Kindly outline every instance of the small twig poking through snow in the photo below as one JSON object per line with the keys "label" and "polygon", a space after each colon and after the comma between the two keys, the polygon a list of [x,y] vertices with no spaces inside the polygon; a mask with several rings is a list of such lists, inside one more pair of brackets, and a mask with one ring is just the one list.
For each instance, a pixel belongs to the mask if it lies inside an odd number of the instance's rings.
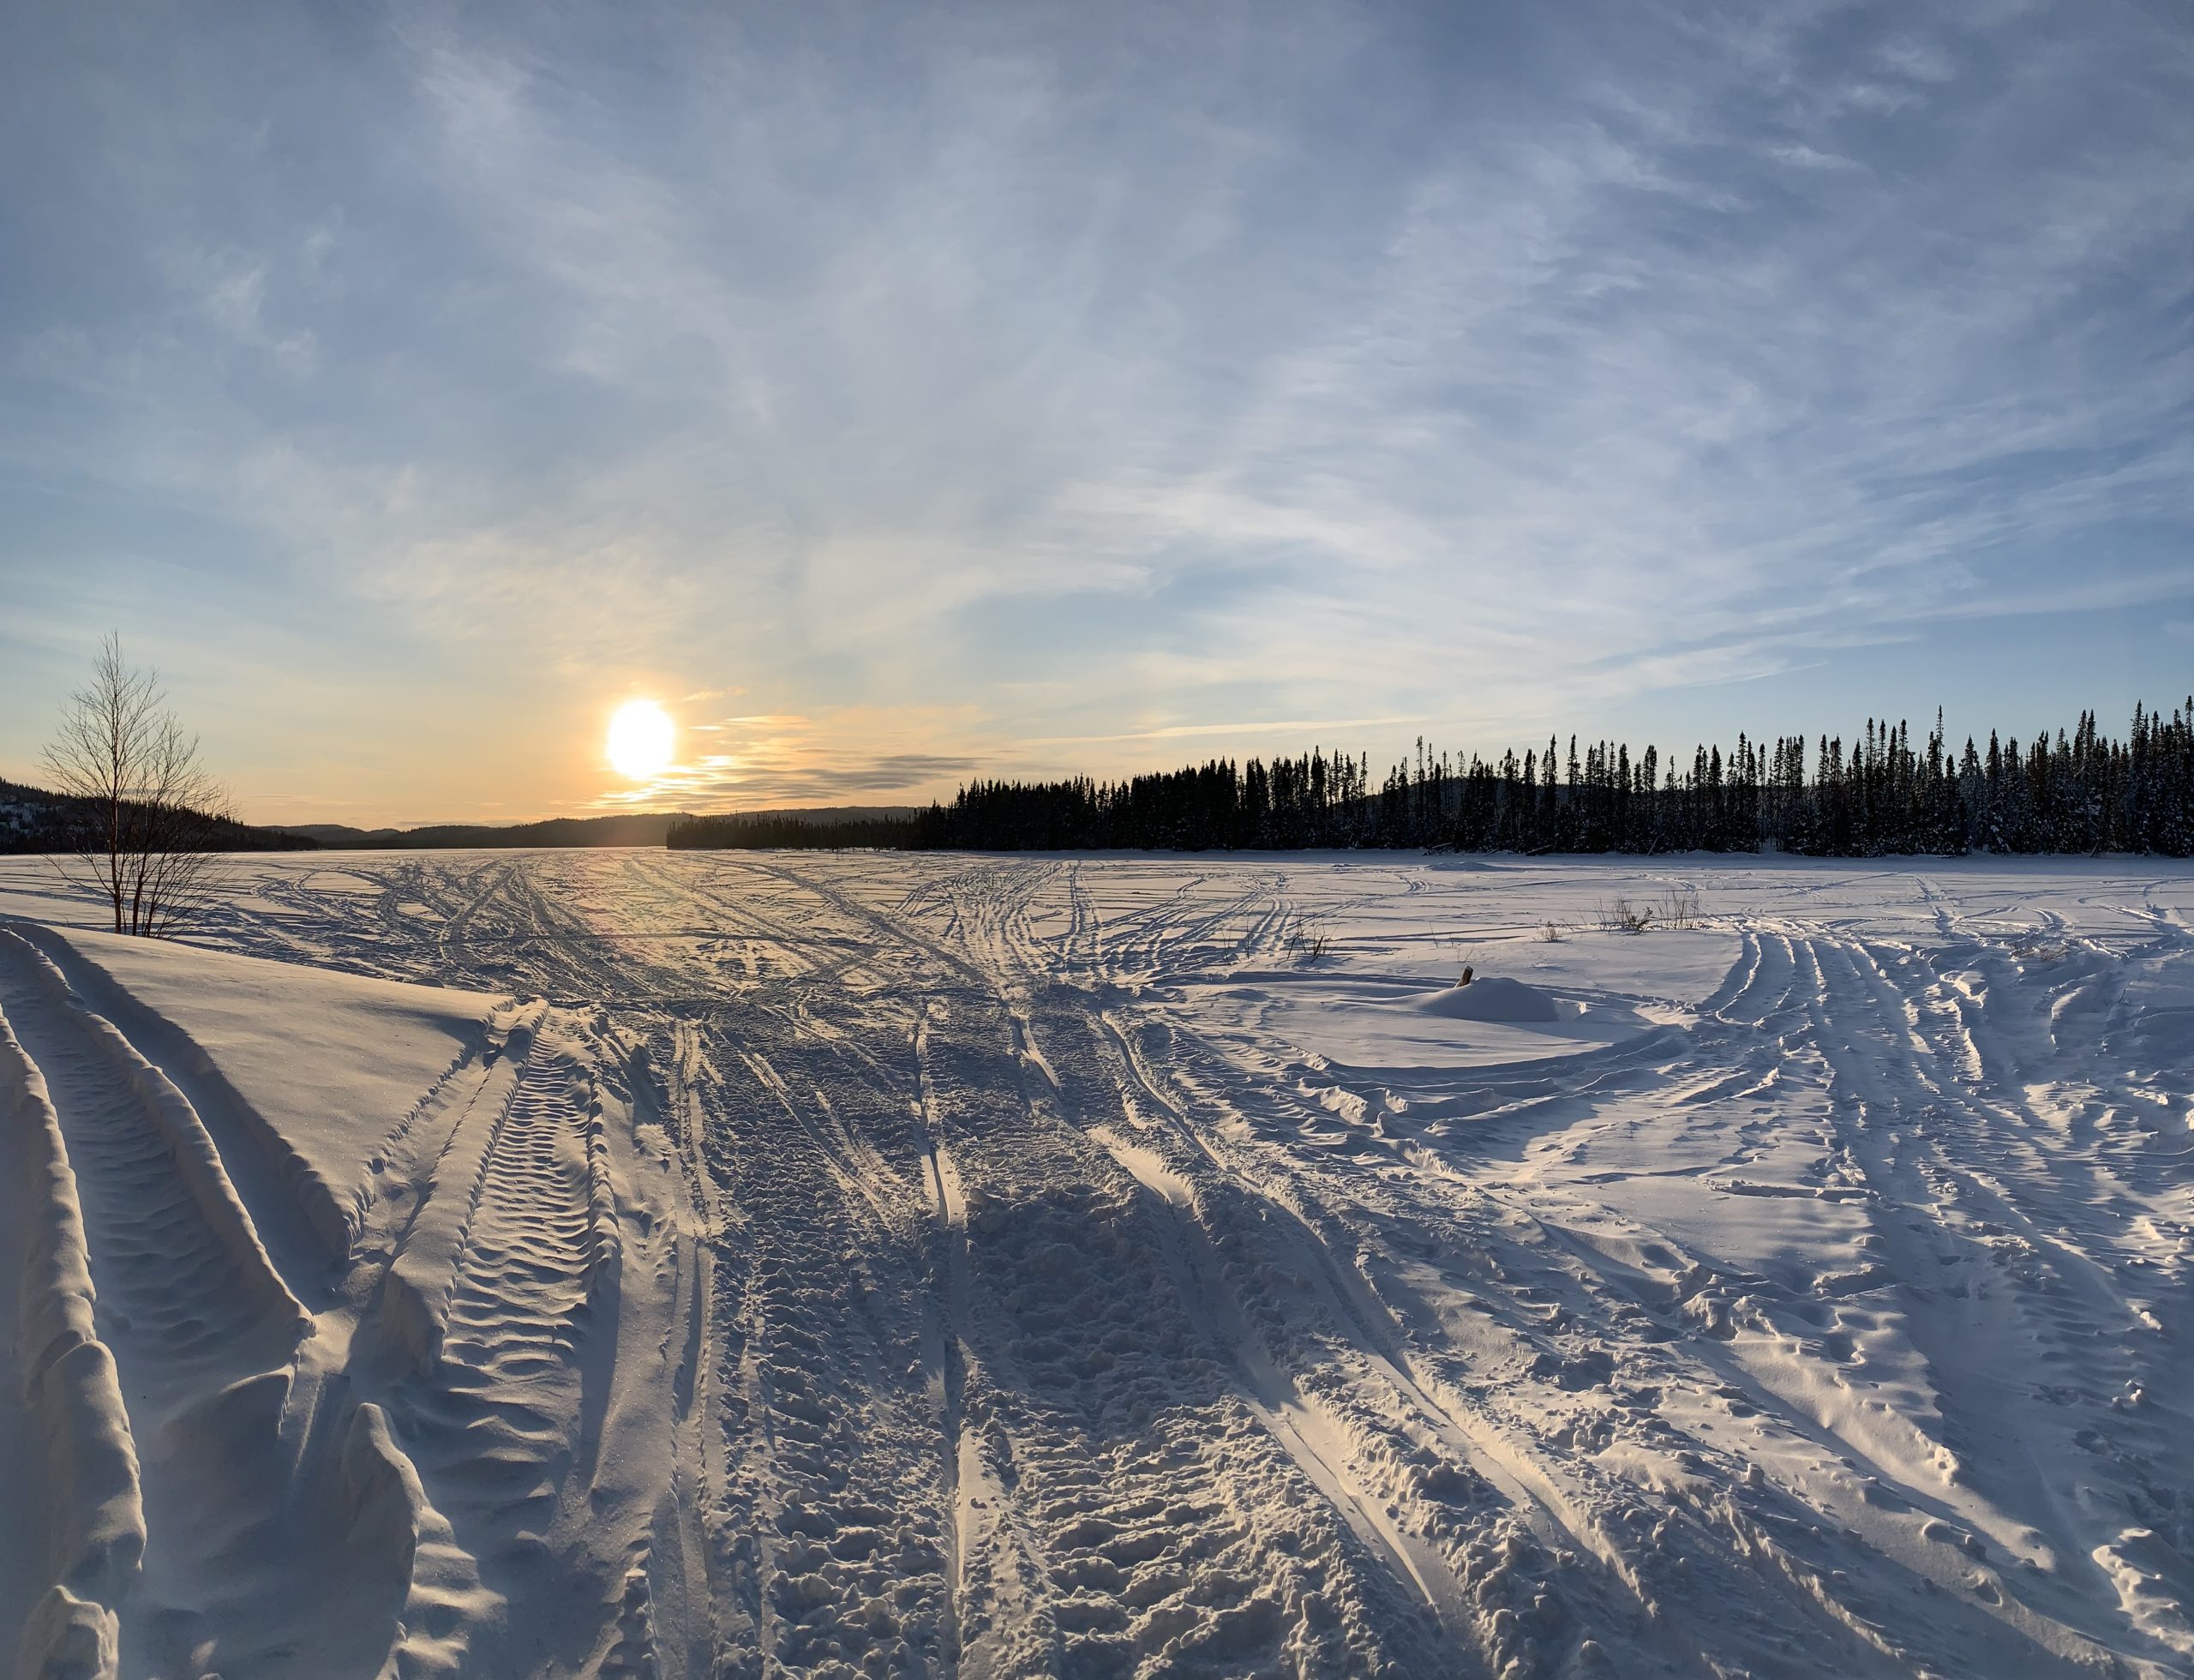
{"label": "small twig poking through snow", "polygon": [[1635,906],[1628,897],[1617,897],[1611,904],[1603,901],[1598,910],[1599,926],[1602,931],[1635,934],[1644,933],[1651,922],[1654,914],[1653,908]]}
{"label": "small twig poking through snow", "polygon": [[1298,921],[1286,942],[1286,950],[1305,963],[1316,963],[1327,953],[1330,937],[1314,924]]}
{"label": "small twig poking through snow", "polygon": [[1660,907],[1663,925],[1680,929],[1689,929],[1698,926],[1700,915],[1700,897],[1695,890],[1672,890],[1663,895]]}
{"label": "small twig poking through snow", "polygon": [[1323,917],[1298,917],[1283,945],[1289,956],[1304,963],[1316,963],[1332,944],[1332,935],[1325,928]]}

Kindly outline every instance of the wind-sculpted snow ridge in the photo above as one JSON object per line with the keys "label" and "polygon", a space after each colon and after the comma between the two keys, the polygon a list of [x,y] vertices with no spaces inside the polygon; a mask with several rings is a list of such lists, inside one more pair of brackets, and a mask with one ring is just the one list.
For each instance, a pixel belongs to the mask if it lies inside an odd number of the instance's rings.
{"label": "wind-sculpted snow ridge", "polygon": [[9,1507],[15,1532],[8,1601],[18,1671],[98,1674],[113,1667],[117,1638],[114,1606],[132,1586],[142,1557],[145,1533],[137,1462],[111,1352],[98,1340],[81,1203],[61,1130],[43,1077],[0,1014],[0,1097],[4,1097],[9,1155],[0,1182],[0,1237],[20,1265],[13,1348],[18,1389],[4,1401],[13,1411]]}
{"label": "wind-sculpted snow ridge", "polygon": [[[0,936],[0,1068],[35,1191],[0,1203],[24,1325],[0,1432],[0,1492],[35,1491],[36,1543],[0,1543],[0,1607],[22,1619],[57,1582],[79,1646],[124,1675],[804,1676],[2175,1676],[2193,1673],[2194,872],[2079,862],[968,857],[629,852],[251,859],[202,951],[117,949],[31,873],[0,873],[0,903],[38,945]],[[37,1443],[59,1427],[91,1429],[107,1473],[74,1491]],[[1699,925],[1604,933],[1603,903],[1691,904]],[[63,1404],[33,1382],[41,1346],[66,1347],[87,1383]]]}

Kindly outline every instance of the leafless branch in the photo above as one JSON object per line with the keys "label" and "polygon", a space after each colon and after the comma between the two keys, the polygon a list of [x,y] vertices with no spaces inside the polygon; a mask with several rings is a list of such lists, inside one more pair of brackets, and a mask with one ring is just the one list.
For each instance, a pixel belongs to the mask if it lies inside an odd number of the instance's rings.
{"label": "leafless branch", "polygon": [[117,636],[111,634],[103,643],[89,683],[64,705],[61,723],[41,758],[52,789],[74,801],[66,852],[56,860],[64,874],[89,886],[109,907],[115,932],[166,937],[203,903],[213,882],[215,838],[230,810],[226,794],[202,765],[198,742],[168,708],[155,671],[133,669],[124,661]]}

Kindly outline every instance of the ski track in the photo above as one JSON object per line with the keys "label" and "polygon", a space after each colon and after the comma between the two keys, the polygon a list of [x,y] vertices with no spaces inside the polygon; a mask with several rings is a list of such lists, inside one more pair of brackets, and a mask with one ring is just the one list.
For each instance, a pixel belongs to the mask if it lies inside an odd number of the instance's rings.
{"label": "ski track", "polygon": [[[2194,1672],[2194,876],[2096,864],[2022,873],[2012,865],[904,857],[631,852],[258,860],[201,940],[249,955],[503,995],[486,1032],[375,1135],[345,1254],[324,1266],[267,1162],[220,1161],[254,1134],[192,1106],[73,985],[66,937],[0,933],[0,1015],[47,1091],[81,1199],[98,1335],[111,1356],[142,1480],[142,1573],[117,1594],[121,1675],[1110,1676],[2175,1675]],[[1490,1029],[1458,1059],[1393,1005],[1448,981],[1462,951],[1485,974],[1544,971],[1574,1030]],[[1586,930],[1604,897],[1699,891],[1704,924],[1630,940]],[[41,1486],[24,1416],[0,1413],[0,1488]]]}

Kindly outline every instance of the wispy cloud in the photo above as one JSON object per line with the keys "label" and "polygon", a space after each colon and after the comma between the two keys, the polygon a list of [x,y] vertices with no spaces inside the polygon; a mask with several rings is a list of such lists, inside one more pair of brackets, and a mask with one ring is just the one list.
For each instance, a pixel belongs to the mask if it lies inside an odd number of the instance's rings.
{"label": "wispy cloud", "polygon": [[[1879,19],[1839,6],[1407,9],[1223,3],[1196,8],[550,9],[504,17],[409,5],[251,30],[39,14],[0,61],[3,119],[66,164],[51,190],[0,185],[0,237],[31,257],[1,283],[0,480],[21,495],[0,569],[26,614],[87,631],[162,549],[185,550],[202,600],[270,620],[321,679],[432,689],[447,710],[527,714],[640,685],[813,718],[920,714],[893,740],[801,726],[692,770],[694,797],[794,799],[946,786],[961,774],[1084,758],[1098,771],[1197,737],[1285,747],[1260,730],[1530,738],[1551,719],[1654,728],[1703,686],[1747,682],[1786,711],[1819,704],[1892,645],[1947,665],[1978,637],[2001,649],[2002,692],[2088,704],[2102,661],[2033,658],[2041,615],[2121,615],[2108,681],[2169,684],[2194,579],[2194,357],[2185,251],[2194,235],[2194,66],[2167,8],[1921,5]],[[580,771],[531,768],[538,802],[585,800]]]}
{"label": "wispy cloud", "polygon": [[965,735],[968,717],[912,710],[902,713],[848,710],[816,717],[795,714],[734,716],[682,725],[678,763],[646,783],[614,790],[589,801],[596,808],[684,809],[707,812],[848,802],[919,803],[978,771],[984,761],[975,755],[921,750],[929,735]]}

